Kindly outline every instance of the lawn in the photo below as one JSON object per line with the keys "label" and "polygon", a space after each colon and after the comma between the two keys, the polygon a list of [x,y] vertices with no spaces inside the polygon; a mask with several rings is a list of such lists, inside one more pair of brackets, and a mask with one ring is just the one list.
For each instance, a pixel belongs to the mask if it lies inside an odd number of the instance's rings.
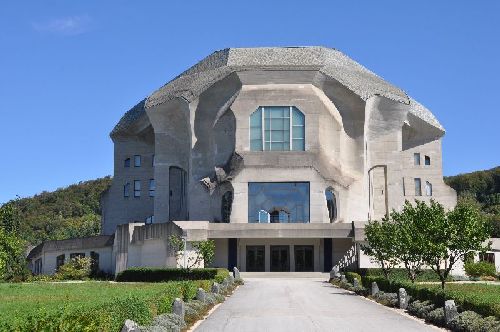
{"label": "lawn", "polygon": [[89,331],[118,331],[126,318],[134,319],[145,324],[149,322],[154,315],[171,311],[171,303],[175,297],[191,298],[195,296],[197,287],[209,288],[212,281],[185,281],[183,282],[149,283],[123,283],[101,282],[63,283],[51,283],[47,282],[16,284],[0,283],[0,331],[28,331],[45,330],[78,331],[84,327]]}

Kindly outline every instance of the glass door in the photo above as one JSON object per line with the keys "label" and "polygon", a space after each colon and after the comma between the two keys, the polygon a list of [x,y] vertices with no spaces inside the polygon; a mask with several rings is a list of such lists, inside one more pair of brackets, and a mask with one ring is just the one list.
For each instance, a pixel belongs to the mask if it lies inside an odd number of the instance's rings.
{"label": "glass door", "polygon": [[246,246],[246,272],[265,272],[265,246]]}
{"label": "glass door", "polygon": [[290,272],[290,263],[289,246],[271,246],[270,248],[271,264],[270,268],[271,272]]}
{"label": "glass door", "polygon": [[310,272],[314,271],[314,246],[294,246],[295,262],[295,272]]}

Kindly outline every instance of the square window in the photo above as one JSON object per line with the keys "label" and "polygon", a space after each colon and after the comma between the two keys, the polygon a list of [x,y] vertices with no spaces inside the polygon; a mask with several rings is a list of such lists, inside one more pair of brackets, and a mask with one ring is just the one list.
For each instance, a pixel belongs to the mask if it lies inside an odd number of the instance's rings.
{"label": "square window", "polygon": [[135,155],[134,158],[134,167],[140,167],[141,165],[141,156],[139,155]]}

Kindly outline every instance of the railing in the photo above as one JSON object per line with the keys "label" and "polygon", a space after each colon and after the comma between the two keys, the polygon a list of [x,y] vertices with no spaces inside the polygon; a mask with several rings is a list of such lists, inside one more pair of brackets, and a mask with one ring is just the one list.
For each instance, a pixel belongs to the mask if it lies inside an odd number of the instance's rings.
{"label": "railing", "polygon": [[337,271],[341,271],[346,269],[349,266],[355,263],[356,263],[357,259],[356,251],[356,247],[357,246],[353,245],[340,260],[333,268],[333,269],[337,269]]}

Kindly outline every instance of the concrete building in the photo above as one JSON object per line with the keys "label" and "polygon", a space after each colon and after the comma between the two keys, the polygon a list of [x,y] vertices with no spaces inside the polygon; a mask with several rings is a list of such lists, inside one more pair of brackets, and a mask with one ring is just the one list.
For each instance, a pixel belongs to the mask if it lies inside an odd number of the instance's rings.
{"label": "concrete building", "polygon": [[356,242],[362,240],[364,222],[382,217],[392,209],[400,209],[405,200],[437,200],[450,209],[456,202],[456,192],[443,183],[441,141],[445,130],[431,112],[397,87],[384,80],[337,50],[321,47],[231,48],[213,53],[153,93],[126,113],[111,132],[114,148],[114,174],[112,186],[102,197],[102,241],[94,245],[92,239],[57,241],[40,245],[29,255],[37,272],[51,273],[56,269],[56,257],[68,259],[72,252],[98,252],[100,268],[113,274],[131,266],[178,266],[167,237],[174,233],[182,236],[189,242],[213,238],[216,244],[216,257],[213,266],[231,268],[236,265],[241,271],[329,271],[333,265],[351,254],[353,265],[362,262]]}

